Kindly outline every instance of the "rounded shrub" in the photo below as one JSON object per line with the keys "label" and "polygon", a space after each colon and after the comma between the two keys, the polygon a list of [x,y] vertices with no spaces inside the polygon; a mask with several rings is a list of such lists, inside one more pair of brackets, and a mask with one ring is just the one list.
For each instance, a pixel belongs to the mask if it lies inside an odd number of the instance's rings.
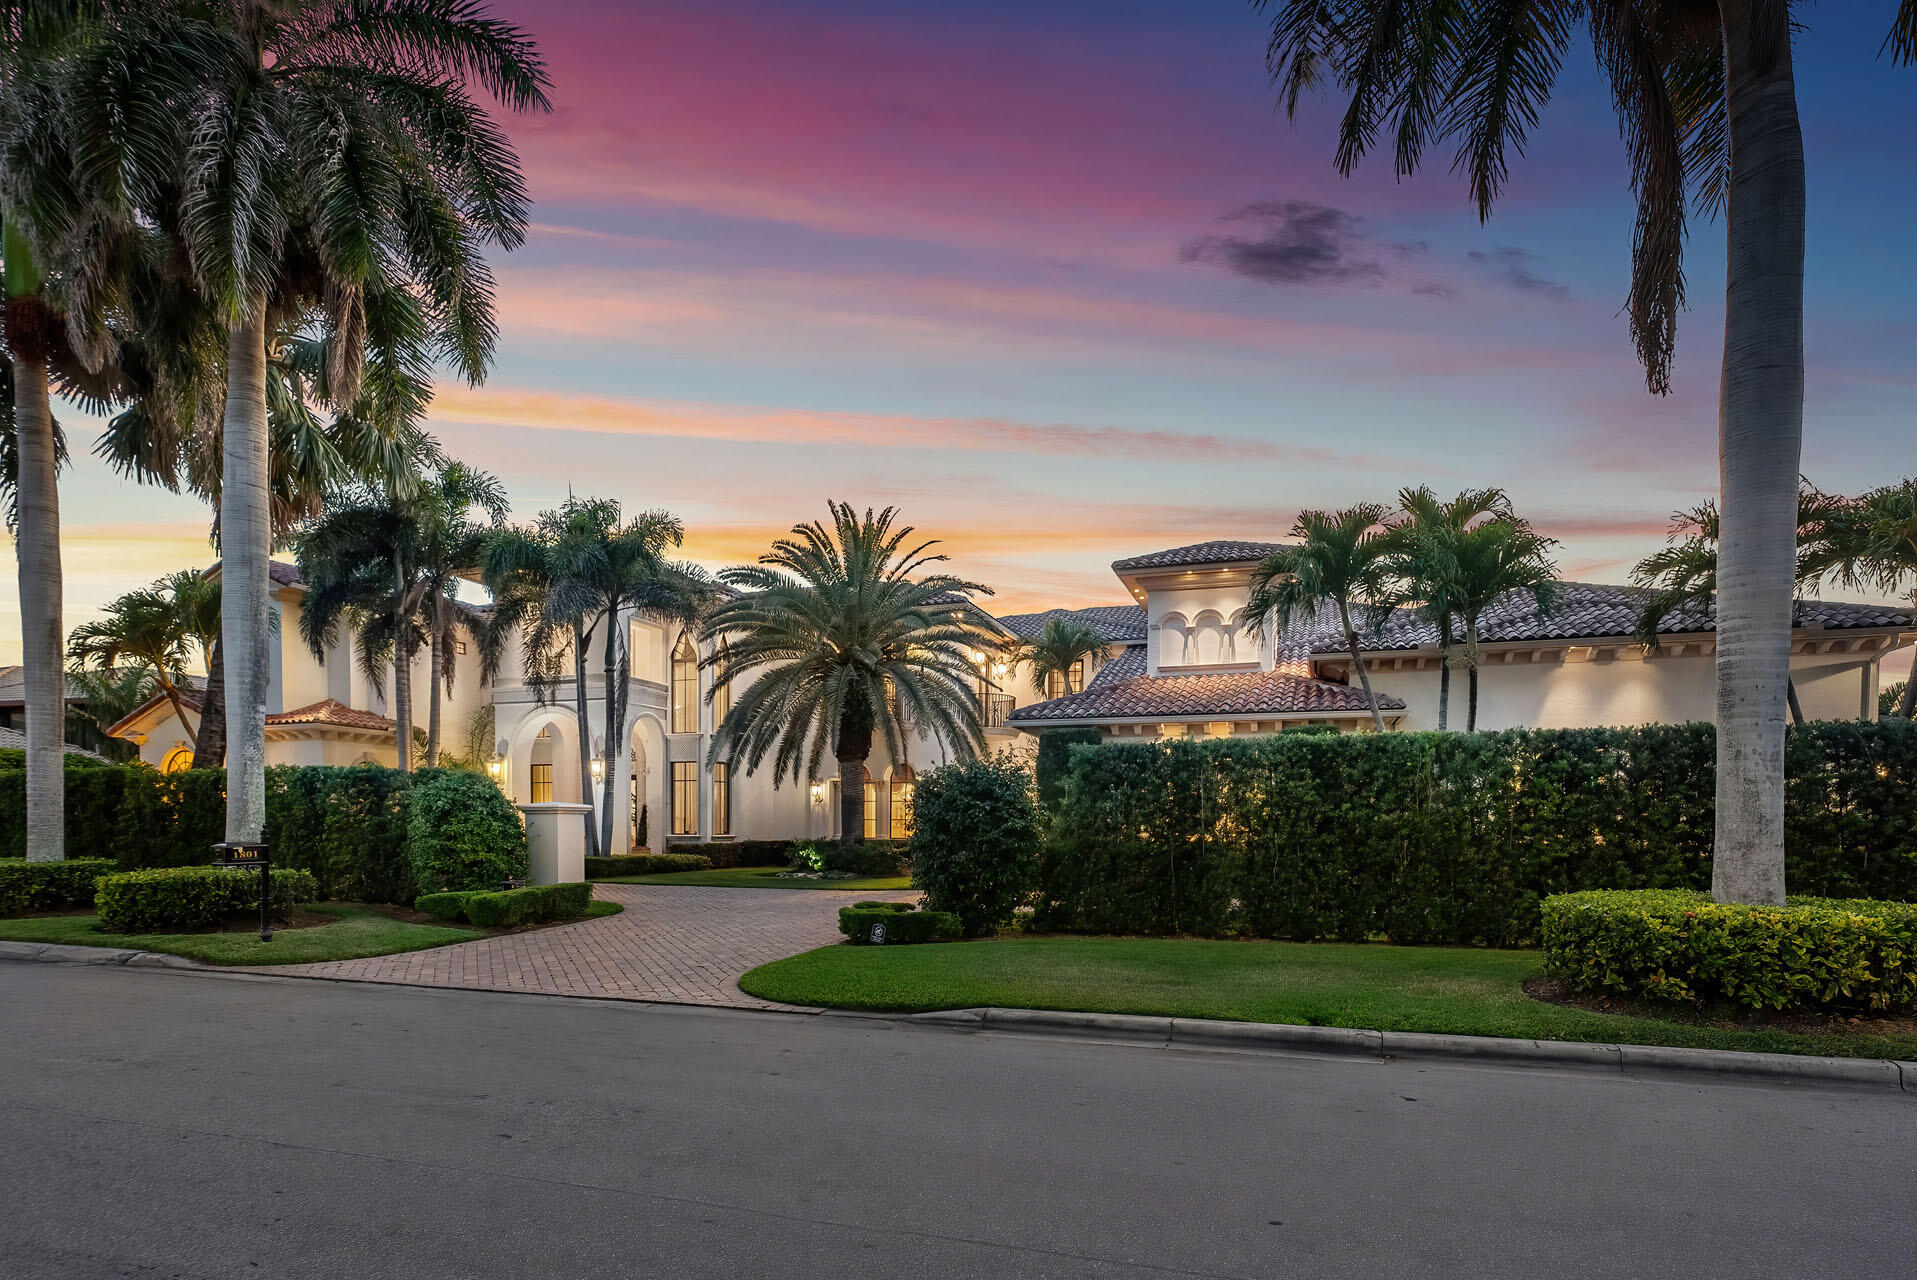
{"label": "rounded shrub", "polygon": [[406,848],[420,893],[499,889],[508,878],[524,877],[527,868],[524,829],[516,809],[485,775],[460,770],[421,772],[410,791]]}
{"label": "rounded shrub", "polygon": [[924,890],[926,909],[956,915],[966,936],[981,936],[1007,923],[1032,892],[1037,872],[1038,817],[1031,773],[1005,756],[952,763],[930,772],[917,782],[914,797],[914,832],[910,844],[914,884]]}

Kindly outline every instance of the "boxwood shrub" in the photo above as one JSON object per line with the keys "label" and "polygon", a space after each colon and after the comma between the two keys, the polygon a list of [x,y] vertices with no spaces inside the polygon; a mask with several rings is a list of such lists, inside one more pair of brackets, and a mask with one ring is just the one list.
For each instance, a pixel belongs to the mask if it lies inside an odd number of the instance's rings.
{"label": "boxwood shrub", "polygon": [[20,859],[2,859],[0,863],[0,916],[64,910],[91,904],[94,899],[96,878],[116,871],[116,863],[102,859],[71,859],[62,861],[30,862]]}
{"label": "boxwood shrub", "polygon": [[[114,933],[133,933],[210,928],[235,914],[257,910],[259,899],[259,873],[253,870],[202,866],[152,869],[100,876],[95,899],[103,931]],[[274,868],[270,871],[269,913],[275,918],[283,918],[290,906],[316,897],[316,879],[305,870]]]}
{"label": "boxwood shrub", "polygon": [[[1041,852],[1036,927],[1058,931],[1353,940],[1382,937],[1409,943],[1515,945],[1536,941],[1545,896],[1588,889],[1703,888],[1709,885],[1714,806],[1714,731],[1708,723],[1615,729],[1521,730],[1471,734],[1295,735],[1077,747]],[[1818,722],[1791,729],[1787,740],[1786,861],[1790,890],[1813,896],[1909,901],[1917,892],[1917,723],[1895,719],[1878,723]]]}
{"label": "boxwood shrub", "polygon": [[962,935],[959,917],[948,912],[916,910],[911,903],[873,903],[867,902],[839,909],[839,927],[853,945],[896,944],[954,941]]}
{"label": "boxwood shrub", "polygon": [[1038,820],[1031,775],[1017,762],[1002,756],[957,762],[932,770],[917,782],[914,797],[914,831],[910,847],[914,884],[925,890],[925,906],[957,915],[966,936],[980,936],[1008,923],[1031,894],[1037,870]]}
{"label": "boxwood shrub", "polygon": [[1715,903],[1703,892],[1680,890],[1592,891],[1548,897],[1543,904],[1543,937],[1549,974],[1580,990],[1698,1003],[1726,1002],[1758,1009],[1836,1008],[1886,1010],[1917,1007],[1917,904],[1793,897],[1785,907]]}
{"label": "boxwood shrub", "polygon": [[465,893],[462,914],[467,921],[478,927],[510,927],[522,924],[543,923],[576,918],[586,913],[591,901],[592,887],[588,882],[526,887],[505,891]]}
{"label": "boxwood shrub", "polygon": [[589,879],[638,875],[648,875],[710,870],[715,866],[711,858],[702,855],[682,853],[654,854],[647,853],[585,859],[585,873]]}
{"label": "boxwood shrub", "polygon": [[461,770],[440,770],[422,774],[412,787],[408,803],[406,845],[415,883],[421,892],[498,889],[507,879],[523,877],[527,870],[524,828],[517,810],[492,781],[483,775]]}

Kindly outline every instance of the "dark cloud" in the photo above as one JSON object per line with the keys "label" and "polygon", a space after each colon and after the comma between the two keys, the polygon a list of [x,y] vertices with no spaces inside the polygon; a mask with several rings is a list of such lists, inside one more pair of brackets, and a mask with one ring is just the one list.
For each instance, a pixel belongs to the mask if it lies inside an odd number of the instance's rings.
{"label": "dark cloud", "polygon": [[1488,252],[1472,250],[1466,256],[1493,280],[1513,289],[1559,299],[1568,297],[1571,291],[1567,284],[1550,280],[1537,274],[1532,265],[1543,260],[1536,255],[1516,247],[1501,247]]}
{"label": "dark cloud", "polygon": [[1429,281],[1421,281],[1411,286],[1411,292],[1416,295],[1447,298],[1456,296],[1457,291],[1453,288],[1441,283]]}
{"label": "dark cloud", "polygon": [[1369,235],[1364,220],[1343,210],[1306,201],[1272,201],[1247,204],[1219,221],[1244,225],[1247,231],[1202,235],[1187,242],[1179,252],[1181,262],[1199,262],[1222,267],[1239,276],[1271,283],[1381,283],[1388,274],[1384,259],[1401,258],[1423,252],[1423,245],[1382,242]]}

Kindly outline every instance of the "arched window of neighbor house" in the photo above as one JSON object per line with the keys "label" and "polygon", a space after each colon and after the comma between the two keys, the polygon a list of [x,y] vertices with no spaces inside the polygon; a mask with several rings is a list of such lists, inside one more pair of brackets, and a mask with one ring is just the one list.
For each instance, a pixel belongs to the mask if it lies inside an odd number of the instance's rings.
{"label": "arched window of neighbor house", "polygon": [[162,773],[174,773],[189,770],[192,766],[194,754],[191,749],[182,744],[176,746],[167,752],[160,767]]}
{"label": "arched window of neighbor house", "polygon": [[694,733],[698,731],[698,675],[697,654],[688,634],[683,633],[673,653],[671,672],[671,733]]}

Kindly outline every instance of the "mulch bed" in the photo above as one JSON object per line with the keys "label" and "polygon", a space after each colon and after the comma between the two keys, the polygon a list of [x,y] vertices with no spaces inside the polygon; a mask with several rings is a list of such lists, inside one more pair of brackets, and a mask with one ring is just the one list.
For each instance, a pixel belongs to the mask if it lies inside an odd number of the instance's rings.
{"label": "mulch bed", "polygon": [[1886,1014],[1753,1010],[1731,1007],[1690,1006],[1676,1003],[1635,1000],[1613,995],[1580,993],[1555,980],[1541,977],[1528,980],[1522,986],[1526,994],[1541,1001],[1585,1011],[1656,1019],[1724,1030],[1768,1030],[1811,1035],[1836,1032],[1856,1032],[1889,1035],[1917,1035],[1917,1013],[1906,1011]]}

